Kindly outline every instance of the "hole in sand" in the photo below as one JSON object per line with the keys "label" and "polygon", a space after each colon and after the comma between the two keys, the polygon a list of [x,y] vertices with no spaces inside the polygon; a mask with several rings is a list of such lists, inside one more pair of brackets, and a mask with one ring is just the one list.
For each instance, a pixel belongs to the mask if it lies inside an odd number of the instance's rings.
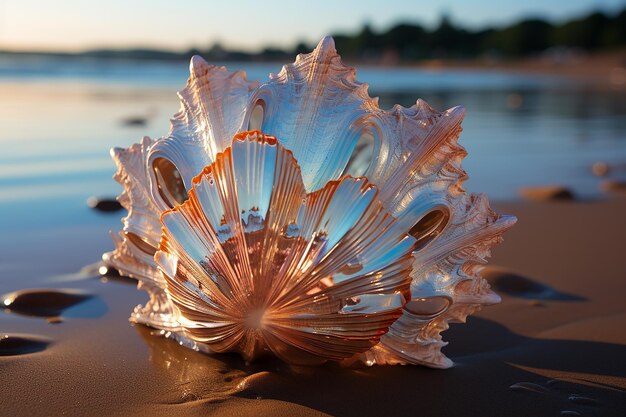
{"label": "hole in sand", "polygon": [[66,310],[93,297],[92,295],[78,290],[68,289],[26,289],[7,294],[2,297],[3,303],[3,307],[10,312],[28,316],[47,317],[56,317]]}
{"label": "hole in sand", "polygon": [[27,354],[42,351],[50,344],[50,341],[37,336],[25,335],[20,335],[0,334],[0,356],[10,356]]}
{"label": "hole in sand", "polygon": [[539,300],[572,301],[584,301],[587,299],[580,296],[559,291],[541,282],[514,272],[491,266],[484,269],[481,274],[497,292],[520,298]]}

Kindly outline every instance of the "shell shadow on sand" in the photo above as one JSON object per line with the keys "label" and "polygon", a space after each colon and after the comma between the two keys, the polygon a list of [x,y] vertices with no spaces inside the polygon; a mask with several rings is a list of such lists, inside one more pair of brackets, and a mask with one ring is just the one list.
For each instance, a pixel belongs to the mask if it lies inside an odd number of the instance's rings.
{"label": "shell shadow on sand", "polygon": [[168,378],[174,385],[161,399],[161,404],[174,405],[199,402],[206,403],[220,403],[238,391],[238,387],[241,382],[248,374],[245,370],[245,363],[237,354],[208,355],[180,346],[173,340],[157,336],[159,332],[142,325],[134,325],[135,328],[148,347],[150,352],[149,361],[167,374]]}
{"label": "shell shadow on sand", "polygon": [[587,299],[581,296],[565,293],[533,279],[511,271],[495,267],[488,267],[483,270],[482,275],[496,291],[496,292],[519,298],[549,301],[586,301]]}
{"label": "shell shadow on sand", "polygon": [[[474,416],[497,415],[525,416],[532,415],[558,415],[562,411],[576,412],[586,416],[601,416],[624,405],[626,394],[626,364],[614,364],[604,358],[617,358],[626,356],[626,346],[608,343],[533,338],[515,334],[498,322],[472,317],[468,326],[453,326],[448,337],[455,340],[454,349],[445,351],[458,363],[454,368],[444,371],[415,366],[342,367],[332,363],[316,368],[290,366],[272,358],[265,358],[248,365],[235,354],[205,355],[180,346],[174,341],[152,335],[150,330],[142,326],[135,326],[150,349],[150,361],[173,380],[173,387],[164,387],[168,394],[162,403],[174,407],[189,407],[197,412],[212,415],[221,404],[227,402],[236,410],[240,400],[276,400],[333,415],[411,415],[415,413],[415,402],[402,400],[420,393],[420,413],[424,415],[453,415]],[[490,401],[484,401],[484,390],[490,391]]]}

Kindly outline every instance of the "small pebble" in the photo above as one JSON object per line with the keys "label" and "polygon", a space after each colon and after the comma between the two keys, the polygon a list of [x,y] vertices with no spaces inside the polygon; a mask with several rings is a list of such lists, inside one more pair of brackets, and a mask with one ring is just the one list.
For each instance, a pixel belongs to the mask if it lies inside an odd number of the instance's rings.
{"label": "small pebble", "polygon": [[607,176],[610,171],[610,167],[607,163],[603,162],[597,162],[592,165],[592,170],[593,174],[597,176],[602,177]]}
{"label": "small pebble", "polygon": [[128,117],[124,119],[121,120],[121,122],[122,126],[133,127],[139,127],[146,126],[147,124],[147,120],[145,117],[139,116],[135,116],[133,117]]}
{"label": "small pebble", "polygon": [[598,403],[595,399],[578,395],[576,394],[571,394],[568,399],[572,402],[581,405],[591,406],[595,406],[599,404]]}
{"label": "small pebble", "polygon": [[626,192],[626,180],[605,180],[601,182],[600,187],[602,191],[607,192]]}
{"label": "small pebble", "polygon": [[506,103],[508,108],[513,110],[521,108],[523,104],[523,96],[519,94],[510,94],[507,96]]}
{"label": "small pebble", "polygon": [[545,393],[549,392],[549,390],[543,386],[535,383],[527,382],[520,382],[512,385],[509,388],[515,391],[527,391],[539,393]]}
{"label": "small pebble", "polygon": [[546,201],[568,201],[576,199],[574,193],[566,187],[558,186],[538,186],[534,187],[523,187],[519,189],[519,194],[524,198],[529,200]]}
{"label": "small pebble", "polygon": [[121,205],[117,200],[108,198],[104,198],[90,197],[87,201],[87,205],[91,208],[99,211],[106,212],[114,212],[123,209]]}
{"label": "small pebble", "polygon": [[119,277],[121,276],[118,270],[114,268],[109,267],[105,265],[101,265],[98,269],[98,273],[102,276],[113,277]]}
{"label": "small pebble", "polygon": [[547,385],[551,387],[557,386],[561,384],[562,382],[562,380],[556,379],[551,379],[546,382],[546,386]]}

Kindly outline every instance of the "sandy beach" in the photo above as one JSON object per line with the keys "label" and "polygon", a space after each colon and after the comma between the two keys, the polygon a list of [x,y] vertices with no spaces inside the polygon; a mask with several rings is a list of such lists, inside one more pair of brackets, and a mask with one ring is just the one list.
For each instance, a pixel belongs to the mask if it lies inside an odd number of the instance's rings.
{"label": "sandy beach", "polygon": [[[0,301],[6,305],[0,312],[0,416],[376,416],[623,416],[626,409],[626,273],[623,263],[626,231],[626,149],[623,144],[626,108],[620,88],[626,86],[623,55],[588,57],[579,65],[547,63],[539,60],[507,64],[428,63],[423,68],[365,68],[361,73],[378,90],[385,107],[397,102],[409,106],[420,96],[441,110],[463,103],[468,110],[461,142],[469,154],[463,165],[469,173],[468,190],[487,192],[497,212],[517,216],[518,222],[497,247],[483,274],[503,300],[444,332],[444,353],[456,363],[450,370],[436,370],[418,366],[342,366],[331,363],[321,367],[293,367],[270,357],[249,364],[235,354],[207,355],[184,348],[153,330],[127,321],[134,308],[148,299],[134,280],[109,274],[100,277],[98,259],[113,247],[108,230],[118,230],[123,211],[102,212],[93,209],[116,210],[115,201],[94,202],[87,197],[114,197],[121,189],[111,178],[115,168],[107,153],[110,146],[127,146],[147,134],[156,139],[169,130],[169,118],[179,106],[175,92],[182,85],[186,70],[169,62],[143,68],[117,61],[108,74],[76,62],[64,63],[68,81],[41,65],[33,80],[22,78],[20,66],[0,86],[0,105],[7,120],[0,135],[0,227]],[[265,80],[270,69],[266,64],[248,67],[249,75]],[[556,76],[568,81],[556,84]],[[145,81],[147,70],[155,72]]]}
{"label": "sandy beach", "polygon": [[[480,1],[445,3],[319,1],[306,3],[153,1],[59,2],[0,1],[0,417],[288,417],[565,417],[626,417],[626,3],[609,0],[562,2]],[[444,369],[379,363],[426,363]]]}
{"label": "sandy beach", "polygon": [[[133,281],[121,278],[100,279],[92,266],[77,274],[79,267],[97,260],[100,252],[110,247],[106,234],[96,235],[93,230],[52,230],[38,239],[40,268],[23,268],[25,274],[41,275],[47,289],[70,289],[91,296],[56,314],[40,310],[37,317],[6,311],[0,318],[4,332],[10,335],[36,336],[43,346],[33,353],[0,357],[2,380],[2,405],[0,415],[13,416],[129,416],[261,416],[455,415],[470,416],[621,416],[626,408],[626,303],[626,277],[623,265],[626,199],[615,194],[601,201],[563,202],[523,202],[494,204],[499,212],[517,215],[519,221],[493,253],[492,261],[484,273],[502,298],[502,304],[486,308],[462,325],[453,325],[443,336],[451,344],[443,350],[457,365],[445,371],[415,366],[383,366],[345,368],[331,363],[320,368],[291,367],[272,358],[246,365],[237,355],[206,355],[194,352],[127,321],[133,306],[145,302],[145,293],[135,290]],[[3,252],[17,264],[31,259],[26,249],[27,236],[15,236],[13,249]],[[3,279],[4,289],[21,290],[20,278]],[[55,241],[64,245],[46,246]]]}

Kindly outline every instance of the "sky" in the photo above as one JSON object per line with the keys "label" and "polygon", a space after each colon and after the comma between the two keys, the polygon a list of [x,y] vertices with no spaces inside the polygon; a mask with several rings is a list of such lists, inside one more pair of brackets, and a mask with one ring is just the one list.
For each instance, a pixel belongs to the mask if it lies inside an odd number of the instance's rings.
{"label": "sky", "polygon": [[368,23],[376,30],[383,30],[399,22],[417,22],[427,26],[435,26],[443,13],[447,13],[456,24],[471,28],[477,28],[489,25],[504,25],[524,17],[539,16],[555,21],[560,21],[598,9],[610,12],[626,7],[626,0],[460,0],[456,1],[360,0],[334,0],[290,1],[266,0],[260,1],[186,0],[0,0],[0,49],[63,50],[75,51],[104,47],[122,48],[139,47],[152,47],[177,50],[193,47],[206,48],[217,42],[228,48],[255,51],[265,46],[292,47],[300,40],[312,45],[325,35],[340,32],[351,33]]}

